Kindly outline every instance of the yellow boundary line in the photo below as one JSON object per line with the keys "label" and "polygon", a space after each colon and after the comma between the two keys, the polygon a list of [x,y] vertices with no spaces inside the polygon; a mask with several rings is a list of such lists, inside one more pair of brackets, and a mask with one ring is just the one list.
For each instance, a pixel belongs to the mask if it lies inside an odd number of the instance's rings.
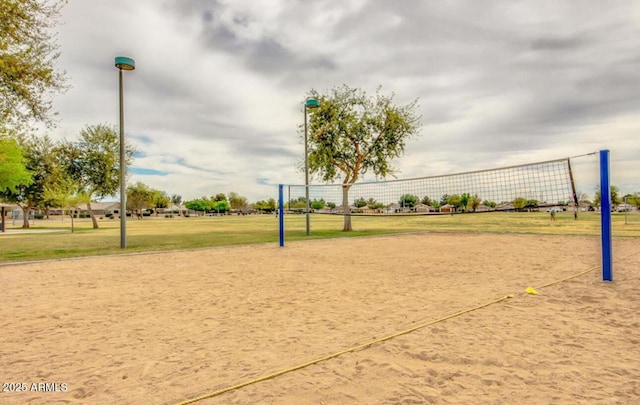
{"label": "yellow boundary line", "polygon": [[[590,268],[579,273],[566,277],[562,279],[551,282],[540,286],[535,289],[539,289],[547,287],[566,281],[580,276],[588,273],[596,269],[601,268],[601,265],[597,265]],[[615,261],[617,261],[621,260],[640,254],[640,251],[633,253],[622,257]]]}
{"label": "yellow boundary line", "polygon": [[365,343],[331,354],[285,369],[250,380],[196,397],[182,402],[177,403],[174,405],[185,405],[194,403],[199,401],[217,396],[223,393],[237,389],[259,382],[265,381],[289,372],[301,369],[339,356],[348,353],[363,349],[375,344],[403,335],[410,333],[422,328],[486,307],[503,301],[513,297],[513,295],[507,295],[503,297],[475,307],[457,312],[438,319],[421,324],[411,328],[390,335],[375,339]]}
{"label": "yellow boundary line", "polygon": [[[250,385],[272,379],[281,375],[304,368],[328,360],[338,357],[342,355],[364,349],[375,344],[389,340],[399,336],[404,335],[434,324],[477,310],[478,310],[514,297],[512,294],[465,310],[459,311],[441,318],[423,323],[408,329],[375,339],[359,345],[331,354],[285,369],[281,370],[255,378],[235,385],[226,387],[212,392],[177,403],[174,405],[187,405],[207,399]],[[536,287],[539,289],[547,287],[581,276],[601,267],[602,266],[598,265],[570,276]],[[625,259],[640,254],[640,251],[626,256],[619,259]]]}

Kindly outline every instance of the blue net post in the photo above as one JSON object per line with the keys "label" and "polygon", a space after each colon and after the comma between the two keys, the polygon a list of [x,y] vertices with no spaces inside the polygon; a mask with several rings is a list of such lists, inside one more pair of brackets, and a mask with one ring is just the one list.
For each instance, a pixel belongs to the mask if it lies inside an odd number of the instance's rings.
{"label": "blue net post", "polygon": [[601,218],[602,263],[603,267],[603,281],[613,281],[612,268],[612,226],[611,203],[610,180],[610,173],[609,150],[600,150],[600,176]]}
{"label": "blue net post", "polygon": [[279,246],[282,247],[284,246],[284,198],[283,185],[281,184],[279,186],[278,208],[279,230]]}

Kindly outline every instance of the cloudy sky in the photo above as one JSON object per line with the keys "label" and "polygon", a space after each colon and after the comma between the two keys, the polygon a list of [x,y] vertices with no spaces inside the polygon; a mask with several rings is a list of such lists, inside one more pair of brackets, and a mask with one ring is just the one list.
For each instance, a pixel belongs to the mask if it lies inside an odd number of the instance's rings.
{"label": "cloudy sky", "polygon": [[[603,149],[611,150],[612,183],[626,193],[640,190],[640,1],[526,1],[294,0],[71,0],[63,10],[58,40],[61,52],[59,67],[67,72],[72,89],[54,100],[61,122],[52,137],[74,139],[85,125],[118,123],[118,74],[113,62],[115,56],[129,56],[136,60],[136,71],[125,73],[125,125],[127,137],[140,151],[133,165],[132,179],[187,199],[235,190],[253,201],[277,196],[277,183],[303,184],[305,175],[298,169],[304,155],[297,128],[303,123],[302,103],[311,88],[323,93],[340,84],[361,88],[373,95],[379,85],[386,94],[395,93],[398,105],[418,98],[422,123],[421,136],[408,142],[405,157],[395,162],[400,178],[431,176],[581,155]],[[598,180],[597,158],[589,157],[573,161],[579,191],[592,195]]]}

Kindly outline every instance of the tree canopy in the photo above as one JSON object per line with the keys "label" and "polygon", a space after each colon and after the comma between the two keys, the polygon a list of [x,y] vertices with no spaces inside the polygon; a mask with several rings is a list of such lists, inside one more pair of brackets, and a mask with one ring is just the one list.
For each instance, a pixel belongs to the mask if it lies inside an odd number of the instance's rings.
{"label": "tree canopy", "polygon": [[53,29],[57,23],[61,8],[67,2],[63,0],[54,1],[34,0],[2,0],[0,4],[0,64],[0,132],[20,132],[34,123],[51,124],[52,96],[66,90],[64,73],[55,70],[55,63],[59,56],[58,47]]}
{"label": "tree canopy", "polygon": [[[618,187],[614,185],[610,185],[610,201],[612,205],[614,207],[620,204],[622,201],[620,197],[620,192]],[[598,208],[601,204],[601,194],[598,185],[598,189],[596,191],[593,203]]]}
{"label": "tree canopy", "polygon": [[74,233],[74,209],[78,204],[87,202],[87,196],[78,193],[78,185],[71,177],[62,172],[51,182],[44,187],[44,200],[52,206],[58,207],[68,210],[71,220],[71,232]]}
{"label": "tree canopy", "polygon": [[315,210],[320,210],[324,208],[325,207],[325,203],[324,199],[314,199],[314,200],[310,202],[310,207]]}
{"label": "tree canopy", "polygon": [[399,205],[403,207],[407,207],[411,208],[415,207],[418,203],[420,199],[416,196],[412,194],[405,194],[400,197],[400,198],[398,202]]}
{"label": "tree canopy", "polygon": [[228,201],[231,209],[234,210],[243,210],[247,209],[248,205],[248,200],[247,198],[240,195],[236,192],[230,192],[228,195]]}
{"label": "tree canopy", "polygon": [[227,196],[223,193],[218,193],[210,199],[217,202],[220,201],[227,201]]}
{"label": "tree canopy", "polygon": [[391,164],[392,159],[403,156],[407,139],[418,134],[420,127],[420,118],[416,113],[417,99],[404,106],[398,106],[393,103],[394,95],[384,96],[379,88],[375,96],[371,99],[363,90],[344,86],[333,88],[329,94],[320,94],[314,90],[310,91],[310,96],[317,98],[320,105],[310,115],[310,135],[308,139],[309,153],[308,157],[310,174],[317,174],[325,183],[342,179],[343,187],[344,231],[352,231],[350,216],[348,190],[364,174],[371,172],[378,178],[384,178],[396,171]]}
{"label": "tree canopy", "polygon": [[[67,143],[62,147],[65,170],[78,184],[81,193],[88,196],[90,200],[94,198],[102,198],[116,195],[119,189],[120,177],[119,136],[115,127],[103,124],[88,126],[82,129],[79,141]],[[133,147],[126,145],[125,157],[127,165],[131,163],[134,151]],[[90,202],[86,205],[92,219],[94,229],[98,229],[98,224],[92,212]]]}
{"label": "tree canopy", "polygon": [[628,204],[633,205],[637,207],[640,207],[640,192],[636,192],[632,194],[627,194],[623,197],[623,201],[624,201]]}
{"label": "tree canopy", "polygon": [[204,196],[200,198],[184,202],[185,207],[191,210],[202,212],[209,212],[224,213],[229,211],[230,207],[228,201],[224,200],[216,200],[215,196],[210,199]]}
{"label": "tree canopy", "polygon": [[172,194],[170,198],[172,204],[176,205],[176,206],[181,204],[182,200],[182,196],[176,194]]}
{"label": "tree canopy", "polygon": [[45,189],[56,182],[59,169],[59,162],[55,153],[55,144],[47,137],[37,137],[33,136],[20,139],[20,146],[25,152],[26,163],[25,167],[31,174],[31,178],[24,182],[15,186],[13,189],[7,188],[0,191],[0,198],[16,204],[22,208],[23,212],[23,228],[29,228],[28,214],[30,210],[44,203],[46,198],[45,193]]}
{"label": "tree canopy", "polygon": [[155,191],[145,184],[141,182],[136,183],[127,187],[126,192],[127,196],[126,201],[126,208],[133,212],[135,211],[139,219],[142,217],[143,210],[147,208],[153,204],[154,193]]}
{"label": "tree canopy", "polygon": [[152,189],[152,204],[155,211],[156,217],[158,214],[158,209],[164,209],[168,208],[171,202],[171,198],[169,196],[165,191]]}
{"label": "tree canopy", "polygon": [[22,184],[27,185],[31,184],[32,180],[31,173],[26,167],[27,159],[26,161],[25,152],[15,140],[6,138],[8,139],[0,139],[0,191],[8,190],[16,192],[16,187]]}
{"label": "tree canopy", "polygon": [[277,204],[274,198],[270,198],[267,200],[260,200],[255,203],[255,208],[259,211],[269,212],[273,212],[277,209]]}

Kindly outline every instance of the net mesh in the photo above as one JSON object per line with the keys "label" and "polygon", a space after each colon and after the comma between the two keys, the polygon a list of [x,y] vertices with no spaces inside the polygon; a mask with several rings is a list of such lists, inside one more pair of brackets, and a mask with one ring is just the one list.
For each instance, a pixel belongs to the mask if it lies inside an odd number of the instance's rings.
{"label": "net mesh", "polygon": [[[480,212],[521,209],[569,205],[575,202],[575,189],[572,178],[570,160],[566,158],[557,160],[493,169],[454,174],[398,180],[354,183],[348,186],[348,206],[346,211],[343,206],[343,184],[309,185],[309,199],[314,213],[364,215],[429,214],[445,212]],[[290,185],[285,187],[285,208],[294,211],[305,210],[305,185]]]}

